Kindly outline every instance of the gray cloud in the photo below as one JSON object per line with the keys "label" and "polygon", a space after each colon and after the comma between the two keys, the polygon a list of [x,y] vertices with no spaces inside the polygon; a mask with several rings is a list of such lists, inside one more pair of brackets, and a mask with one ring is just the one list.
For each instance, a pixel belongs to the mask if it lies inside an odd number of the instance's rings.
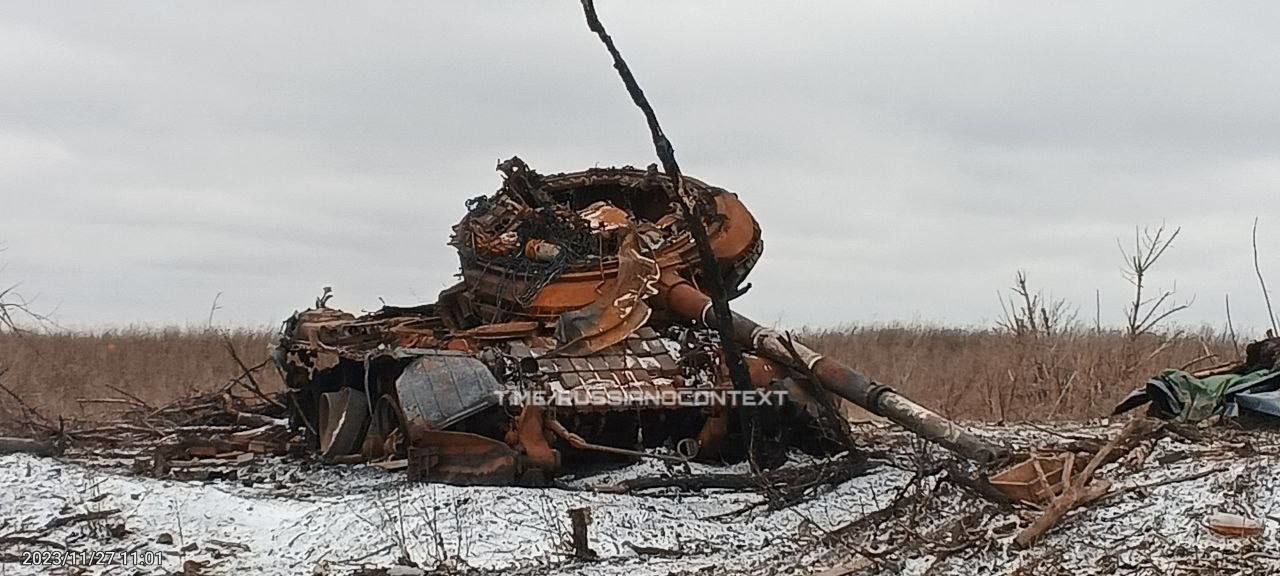
{"label": "gray cloud", "polygon": [[[1198,301],[1184,321],[1222,323],[1222,295],[1232,293],[1235,317],[1261,327],[1263,314],[1249,259],[1249,223],[1261,216],[1264,263],[1280,283],[1280,214],[1275,203],[1280,165],[1280,20],[1273,4],[1087,3],[1057,4],[965,3],[635,3],[603,2],[599,11],[654,102],[687,172],[740,193],[764,226],[767,249],[741,308],[763,319],[792,325],[904,320],[986,324],[999,312],[994,295],[1023,267],[1038,285],[1091,311],[1095,289],[1102,292],[1104,316],[1118,321],[1126,289],[1115,239],[1130,239],[1134,225],[1169,222],[1185,229],[1154,280]],[[495,161],[517,153],[544,172],[653,161],[647,133],[594,37],[586,31],[578,3],[384,3],[360,8],[299,2],[119,4],[17,2],[0,16],[0,229],[6,280],[20,280],[68,325],[202,322],[215,293],[223,292],[223,322],[272,324],[331,284],[341,305],[356,308],[429,300],[453,279],[457,260],[444,243],[465,199],[495,189]]]}

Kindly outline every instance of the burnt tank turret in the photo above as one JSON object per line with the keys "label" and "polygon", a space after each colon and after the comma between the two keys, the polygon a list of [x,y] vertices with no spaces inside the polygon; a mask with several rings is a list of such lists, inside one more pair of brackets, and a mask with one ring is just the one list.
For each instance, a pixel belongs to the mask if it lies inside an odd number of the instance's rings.
{"label": "burnt tank turret", "polygon": [[[404,458],[413,479],[469,484],[537,484],[564,469],[612,459],[648,457],[676,460],[730,461],[744,457],[748,442],[736,408],[752,404],[756,447],[797,448],[819,454],[847,448],[847,423],[835,414],[830,393],[862,405],[976,460],[993,460],[1000,452],[957,426],[841,365],[735,314],[733,339],[742,345],[753,391],[734,390],[726,369],[708,298],[698,287],[703,283],[698,251],[666,178],[653,169],[611,168],[542,176],[514,157],[498,165],[505,179],[496,193],[471,199],[449,242],[460,254],[461,282],[442,291],[435,303],[411,307],[388,307],[359,317],[327,307],[328,294],[286,322],[273,353],[286,381],[296,426],[306,427],[323,457],[339,461]],[[686,176],[683,183],[687,196],[703,204],[704,226],[730,295],[737,295],[764,248],[756,220],[734,194]]]}

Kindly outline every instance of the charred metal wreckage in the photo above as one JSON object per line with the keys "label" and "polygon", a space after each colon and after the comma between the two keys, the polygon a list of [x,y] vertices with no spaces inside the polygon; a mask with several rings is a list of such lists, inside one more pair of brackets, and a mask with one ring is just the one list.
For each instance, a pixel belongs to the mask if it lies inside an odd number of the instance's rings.
{"label": "charred metal wreckage", "polygon": [[746,291],[745,279],[764,251],[758,224],[735,194],[683,175],[655,114],[589,0],[581,0],[589,28],[603,42],[632,100],[643,111],[662,167],[595,169],[542,177],[516,157],[497,165],[505,180],[497,193],[472,199],[451,240],[461,259],[461,282],[441,292],[435,303],[411,308],[388,307],[360,317],[326,307],[327,295],[287,321],[273,355],[287,384],[294,423],[307,428],[325,458],[355,460],[397,456],[407,459],[410,478],[457,483],[538,484],[567,466],[604,458],[734,460],[749,455],[755,464],[768,468],[788,446],[820,452],[852,448],[847,421],[841,416],[832,394],[882,415],[970,459],[986,464],[1003,458],[1004,451],[864,376],[730,310],[728,301]]}
{"label": "charred metal wreckage", "polygon": [[[848,428],[830,393],[885,416],[973,460],[993,461],[1001,451],[926,409],[780,333],[733,313],[732,337],[741,348],[753,391],[734,393],[709,296],[702,289],[705,271],[684,214],[698,214],[730,296],[739,296],[764,247],[757,222],[734,193],[685,177],[682,190],[701,209],[681,212],[669,179],[655,169],[613,168],[542,176],[514,157],[498,166],[505,179],[496,193],[471,199],[450,240],[461,259],[461,282],[441,292],[436,303],[404,308],[390,306],[360,317],[327,307],[328,291],[311,308],[288,319],[273,354],[286,379],[294,424],[309,431],[320,454],[335,461],[407,458],[410,478],[464,484],[538,484],[567,467],[608,459],[650,457],[678,460],[728,461],[745,458],[749,443],[764,463],[791,446],[819,454],[847,448]],[[750,427],[740,406],[752,404]]]}

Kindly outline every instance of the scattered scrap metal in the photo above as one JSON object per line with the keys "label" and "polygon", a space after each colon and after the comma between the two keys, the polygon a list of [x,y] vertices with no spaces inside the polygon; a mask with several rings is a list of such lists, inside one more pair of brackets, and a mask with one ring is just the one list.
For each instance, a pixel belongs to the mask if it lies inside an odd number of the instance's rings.
{"label": "scattered scrap metal", "polygon": [[109,415],[80,420],[52,419],[21,403],[22,414],[8,414],[10,433],[20,433],[22,437],[0,438],[0,454],[19,453],[65,457],[97,466],[130,468],[133,472],[154,477],[185,480],[238,479],[238,470],[264,456],[302,455],[307,450],[304,438],[289,428],[285,406],[272,394],[264,393],[252,379],[253,373],[266,367],[264,363],[242,373],[223,386],[208,392],[191,394],[164,405],[155,405],[117,388],[118,396],[74,399],[82,404],[106,404],[123,408]]}

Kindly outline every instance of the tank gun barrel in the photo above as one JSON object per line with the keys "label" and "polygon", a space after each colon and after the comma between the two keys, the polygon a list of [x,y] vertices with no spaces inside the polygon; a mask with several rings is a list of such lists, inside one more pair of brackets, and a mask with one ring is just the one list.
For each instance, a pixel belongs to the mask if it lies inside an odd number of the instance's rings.
{"label": "tank gun barrel", "polygon": [[[963,457],[981,464],[998,462],[1007,455],[1007,450],[977,436],[962,426],[916,403],[890,387],[879,384],[836,360],[822,355],[799,342],[735,312],[733,316],[733,337],[739,344],[770,360],[793,366],[801,364],[823,388],[836,395],[887,419]],[[668,310],[680,317],[706,325],[714,325],[715,318],[709,297],[687,282],[670,275],[664,275],[659,295]]]}

